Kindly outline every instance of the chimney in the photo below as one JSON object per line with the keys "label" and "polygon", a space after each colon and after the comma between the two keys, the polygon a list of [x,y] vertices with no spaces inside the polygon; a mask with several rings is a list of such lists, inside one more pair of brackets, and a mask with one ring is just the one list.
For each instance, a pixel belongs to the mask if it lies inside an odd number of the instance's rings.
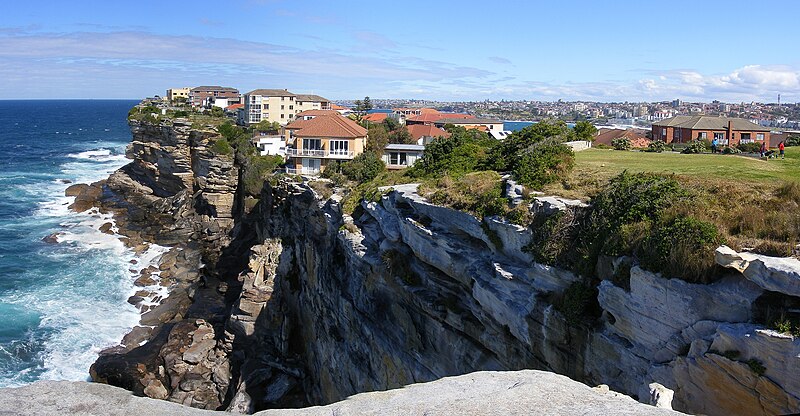
{"label": "chimney", "polygon": [[733,143],[733,121],[730,119],[728,119],[727,133],[728,145],[732,145]]}

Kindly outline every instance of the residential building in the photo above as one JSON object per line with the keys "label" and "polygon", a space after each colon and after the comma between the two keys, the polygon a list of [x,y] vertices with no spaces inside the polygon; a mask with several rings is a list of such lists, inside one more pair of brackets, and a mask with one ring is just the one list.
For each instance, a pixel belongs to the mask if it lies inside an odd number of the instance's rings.
{"label": "residential building", "polygon": [[677,116],[652,123],[652,140],[660,140],[666,143],[685,143],[697,140],[706,140],[711,141],[716,139],[720,145],[735,145],[741,143],[764,142],[769,143],[770,135],[770,129],[739,118],[708,116]]}
{"label": "residential building", "polygon": [[270,155],[278,155],[284,157],[286,156],[286,148],[287,148],[285,136],[278,134],[269,134],[265,132],[257,132],[253,138],[253,142],[259,150],[261,156]]}
{"label": "residential building", "polygon": [[185,87],[183,88],[171,88],[166,90],[166,96],[167,100],[174,103],[177,99],[182,99],[185,101],[189,100],[190,87]]}
{"label": "residential building", "polygon": [[445,119],[473,119],[476,117],[468,114],[429,112],[423,112],[422,114],[406,118],[406,125],[421,124],[432,124],[440,120]]}
{"label": "residential building", "polygon": [[318,95],[310,94],[297,94],[295,97],[295,109],[297,113],[309,110],[332,110],[331,104],[330,100],[327,99]]}
{"label": "residential building", "polygon": [[431,124],[426,125],[424,124],[411,124],[406,126],[407,129],[412,137],[418,145],[426,145],[437,138],[442,137],[446,138],[450,137],[450,133],[442,129]]}
{"label": "residential building", "polygon": [[289,159],[287,166],[287,173],[306,174],[313,175],[321,173],[331,160],[350,160],[363,152],[366,146],[367,130],[362,127],[352,120],[332,111],[331,113],[312,116],[305,116],[306,112],[299,114],[299,119],[286,125],[284,129],[289,145],[286,152]]}
{"label": "residential building", "polygon": [[397,169],[403,169],[412,166],[423,154],[425,146],[417,144],[388,144],[385,148],[382,158],[388,169],[392,170]]}
{"label": "residential building", "polygon": [[435,126],[442,128],[444,125],[451,124],[463,127],[467,129],[476,129],[487,132],[492,131],[503,131],[504,125],[503,120],[479,118],[444,118],[434,121]]}
{"label": "residential building", "polygon": [[217,99],[224,100],[225,104],[223,107],[240,102],[240,95],[238,90],[230,87],[214,86],[200,86],[192,88],[189,92],[189,101],[193,106],[204,107],[209,107],[213,105]]}
{"label": "residential building", "polygon": [[293,121],[296,113],[295,108],[296,105],[295,100],[296,95],[285,89],[257,89],[244,94],[244,121],[240,118],[241,124],[247,125],[256,124],[262,121],[277,122],[281,124],[285,124]]}
{"label": "residential building", "polygon": [[651,140],[646,137],[646,130],[632,129],[610,128],[600,127],[594,137],[595,139],[593,145],[601,145],[612,146],[612,141],[619,138],[626,138],[630,141],[632,148],[647,148]]}
{"label": "residential building", "polygon": [[374,113],[371,113],[367,114],[362,117],[362,120],[365,121],[376,124],[379,124],[383,122],[389,115],[388,113],[378,112]]}
{"label": "residential building", "polygon": [[245,109],[240,113],[239,123],[243,125],[257,124],[262,121],[277,122],[284,125],[293,121],[298,113],[311,110],[318,111],[331,110],[331,101],[321,96],[310,94],[295,94],[285,89],[256,89],[245,94],[244,99]]}

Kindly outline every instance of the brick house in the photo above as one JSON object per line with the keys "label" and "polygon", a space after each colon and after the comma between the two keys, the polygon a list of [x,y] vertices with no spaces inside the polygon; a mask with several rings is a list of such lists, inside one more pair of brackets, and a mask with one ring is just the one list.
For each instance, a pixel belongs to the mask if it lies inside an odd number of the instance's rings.
{"label": "brick house", "polygon": [[232,104],[238,103],[240,100],[240,95],[238,90],[230,87],[214,86],[199,86],[191,89],[188,94],[190,103],[194,106],[210,107],[216,99],[226,100],[226,106]]}
{"label": "brick house", "polygon": [[660,140],[666,143],[685,143],[697,140],[706,140],[710,141],[716,138],[720,145],[736,145],[740,143],[761,143],[765,141],[769,144],[770,134],[770,129],[740,118],[736,118],[709,116],[677,116],[652,123],[652,140]]}

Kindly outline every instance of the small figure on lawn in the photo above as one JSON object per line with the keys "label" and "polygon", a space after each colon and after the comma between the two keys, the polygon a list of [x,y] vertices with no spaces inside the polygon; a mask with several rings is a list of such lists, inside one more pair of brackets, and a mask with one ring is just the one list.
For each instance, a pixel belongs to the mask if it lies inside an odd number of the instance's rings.
{"label": "small figure on lawn", "polygon": [[766,141],[764,141],[761,143],[760,150],[760,157],[763,158],[764,158],[767,151]]}
{"label": "small figure on lawn", "polygon": [[712,153],[717,153],[718,145],[718,139],[716,138],[714,138],[711,143],[711,149]]}
{"label": "small figure on lawn", "polygon": [[778,146],[779,152],[781,159],[785,159],[785,146],[784,141],[781,141]]}

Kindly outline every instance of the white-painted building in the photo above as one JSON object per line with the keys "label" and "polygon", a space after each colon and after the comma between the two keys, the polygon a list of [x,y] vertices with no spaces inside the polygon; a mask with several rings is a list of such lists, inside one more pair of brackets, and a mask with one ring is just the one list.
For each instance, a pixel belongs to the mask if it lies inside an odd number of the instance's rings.
{"label": "white-painted building", "polygon": [[412,166],[423,154],[425,146],[414,144],[388,144],[385,148],[382,158],[388,169],[402,169]]}
{"label": "white-painted building", "polygon": [[254,136],[253,140],[259,150],[261,156],[272,155],[278,155],[285,158],[287,145],[286,142],[285,137],[280,135],[275,135],[262,134]]}

